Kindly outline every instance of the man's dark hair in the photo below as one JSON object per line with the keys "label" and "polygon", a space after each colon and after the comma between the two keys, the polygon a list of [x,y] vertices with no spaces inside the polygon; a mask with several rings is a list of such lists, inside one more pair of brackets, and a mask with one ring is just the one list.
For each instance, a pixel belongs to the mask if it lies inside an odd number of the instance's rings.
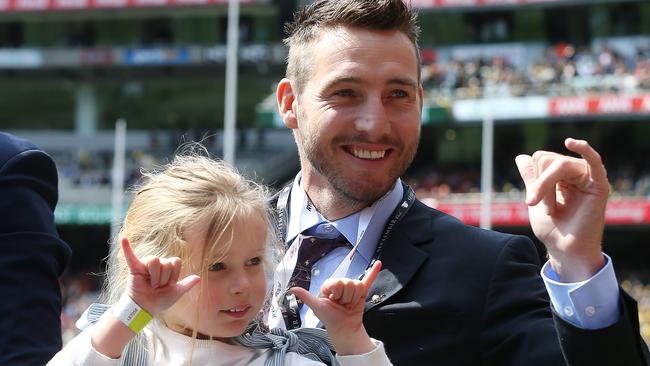
{"label": "man's dark hair", "polygon": [[418,77],[419,79],[420,60],[418,46],[419,27],[417,21],[417,14],[401,0],[318,0],[295,13],[293,21],[287,23],[285,29],[287,36],[284,40],[285,45],[289,48],[286,77],[293,81],[293,86],[297,93],[301,93],[310,72],[309,68],[308,45],[315,40],[323,29],[342,26],[359,28],[369,30],[398,30],[407,36],[414,46],[418,63]]}

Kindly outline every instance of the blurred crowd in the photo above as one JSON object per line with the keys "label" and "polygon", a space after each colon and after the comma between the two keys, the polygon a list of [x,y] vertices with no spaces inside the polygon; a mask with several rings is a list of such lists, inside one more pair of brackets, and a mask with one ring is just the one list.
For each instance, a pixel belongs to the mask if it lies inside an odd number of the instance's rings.
{"label": "blurred crowd", "polygon": [[[408,176],[403,179],[413,187],[420,198],[431,197],[438,199],[443,199],[454,193],[464,194],[480,192],[480,169],[462,168],[444,169],[430,168]],[[111,174],[113,157],[111,153],[105,152],[93,152],[85,151],[75,157],[70,154],[60,154],[54,156],[59,168],[60,179],[73,187],[87,187],[110,186],[112,178]],[[612,187],[612,196],[635,197],[645,197],[650,199],[650,172],[625,169],[620,169],[616,171],[610,171],[609,176]],[[144,150],[132,150],[127,152],[126,161],[125,188],[136,184],[141,177],[142,170],[149,170],[165,162],[172,153],[171,150],[163,155],[160,151]],[[496,172],[494,179],[493,190],[498,193],[512,194],[516,199],[522,191],[523,186],[519,177]]]}
{"label": "blurred crowd", "polygon": [[[109,186],[112,180],[113,156],[112,146],[108,148],[82,148],[47,150],[56,162],[60,180],[68,187],[98,187]],[[147,171],[167,162],[177,148],[185,142],[192,141],[201,141],[208,147],[212,147],[213,139],[207,130],[194,130],[182,132],[174,131],[167,133],[150,133],[148,144],[134,148],[126,148],[125,163],[124,186],[128,187],[137,183],[142,176],[142,170]]]}
{"label": "blurred crowd", "polygon": [[517,68],[511,59],[506,55],[489,58],[455,59],[423,65],[422,78],[425,89],[434,97],[439,96],[451,98],[518,97],[530,95],[561,96],[582,95],[598,92],[634,93],[643,90],[650,90],[650,45],[637,47],[633,55],[624,55],[605,45],[597,49],[586,47],[577,47],[570,44],[563,43],[548,48],[543,58],[532,62],[525,68]]}
{"label": "blurred crowd", "polygon": [[[449,199],[455,194],[480,194],[481,174],[479,169],[453,169],[449,170],[429,168],[403,178],[407,183],[413,187],[418,198],[425,201],[438,201]],[[608,170],[611,187],[611,197],[632,197],[650,199],[650,171],[636,171],[628,169]],[[494,192],[513,199],[520,199],[524,188],[520,176],[496,173],[494,179],[493,188]]]}
{"label": "blurred crowd", "polygon": [[75,275],[68,275],[64,276],[60,279],[60,283],[62,295],[62,310],[61,315],[63,344],[65,344],[77,335],[81,331],[75,327],[76,321],[80,318],[83,313],[92,303],[97,302],[100,287],[101,277],[97,275],[89,274],[79,274]]}
{"label": "blurred crowd", "polygon": [[[57,163],[59,171],[60,180],[74,187],[98,187],[111,185],[112,175],[113,156],[112,152],[106,151],[79,151],[77,152],[65,152],[53,154],[53,157]],[[143,150],[129,150],[125,157],[125,186],[129,186],[135,184],[141,176],[140,169],[149,169],[158,163],[158,159],[151,152]]]}

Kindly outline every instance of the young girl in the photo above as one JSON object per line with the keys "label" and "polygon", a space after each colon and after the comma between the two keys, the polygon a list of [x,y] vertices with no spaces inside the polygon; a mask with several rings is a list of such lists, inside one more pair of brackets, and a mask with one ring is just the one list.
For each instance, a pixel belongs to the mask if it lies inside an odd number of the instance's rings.
{"label": "young girl", "polygon": [[[267,261],[274,253],[269,236],[269,214],[266,202],[267,192],[260,186],[245,180],[225,164],[200,156],[179,156],[161,172],[148,175],[146,183],[136,192],[120,233],[121,245],[111,252],[103,298],[104,302],[114,305],[93,324],[72,340],[50,361],[49,365],[172,365],[266,365],[277,361],[273,348],[259,349],[244,347],[236,337],[242,335],[257,317],[267,297],[268,287],[266,278],[273,268]],[[389,365],[382,343],[369,338],[362,323],[364,301],[369,287],[379,270],[380,264],[375,264],[363,281],[331,280],[324,284],[319,297],[314,297],[303,289],[292,291],[312,309],[328,330],[337,353],[336,360],[343,365]],[[284,365],[323,365],[318,361],[288,351],[284,357]],[[126,345],[139,355],[124,362]]]}

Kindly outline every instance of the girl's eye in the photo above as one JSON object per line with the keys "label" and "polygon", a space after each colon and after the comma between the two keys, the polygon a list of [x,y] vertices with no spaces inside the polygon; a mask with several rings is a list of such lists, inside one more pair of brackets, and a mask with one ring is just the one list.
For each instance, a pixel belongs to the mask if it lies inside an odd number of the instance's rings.
{"label": "girl's eye", "polygon": [[261,264],[262,262],[261,258],[259,257],[253,257],[255,258],[251,258],[247,263],[249,265],[255,266]]}
{"label": "girl's eye", "polygon": [[210,265],[208,268],[209,271],[219,271],[225,269],[225,264],[222,262],[218,262]]}

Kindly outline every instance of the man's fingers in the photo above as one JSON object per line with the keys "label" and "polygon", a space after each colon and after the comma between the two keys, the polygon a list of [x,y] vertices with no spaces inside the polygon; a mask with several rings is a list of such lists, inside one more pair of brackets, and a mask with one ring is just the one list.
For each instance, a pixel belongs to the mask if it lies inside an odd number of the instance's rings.
{"label": "man's fingers", "polygon": [[600,155],[585,141],[568,138],[564,141],[566,148],[580,155],[583,158],[561,155],[553,152],[543,151],[537,151],[532,156],[524,155],[517,156],[515,161],[526,187],[526,203],[532,206],[537,204],[541,201],[546,207],[546,212],[552,212],[556,204],[556,185],[560,182],[565,182],[582,188],[592,181],[603,186],[608,186],[607,174]]}
{"label": "man's fingers", "polygon": [[539,188],[535,183],[538,177],[539,172],[543,170],[545,167],[540,167],[539,164],[544,164],[544,160],[540,161],[539,155],[533,157],[521,154],[515,158],[515,162],[526,189],[526,197],[525,202],[529,205],[536,205],[541,201],[545,208],[545,212],[551,215],[555,208],[555,190],[545,192],[540,196]]}
{"label": "man's fingers", "polygon": [[553,215],[555,211],[557,204],[557,199],[555,186],[544,191],[539,192],[542,194],[540,203],[544,209],[544,212],[548,215]]}
{"label": "man's fingers", "polygon": [[528,155],[522,154],[515,157],[515,162],[521,177],[526,187],[528,187],[529,183],[533,181],[536,177],[534,168],[532,164],[532,157]]}
{"label": "man's fingers", "polygon": [[533,204],[537,202],[541,199],[550,200],[552,195],[553,202],[555,198],[556,185],[562,181],[580,186],[583,180],[587,179],[586,172],[586,168],[584,160],[570,157],[563,158],[554,160],[539,176],[531,188],[535,196]]}
{"label": "man's fingers", "polygon": [[518,170],[526,189],[526,203],[528,203],[532,198],[530,187],[536,178],[536,170],[533,165],[533,161],[532,157],[528,155],[523,154],[519,155],[515,158],[516,167],[517,165]]}
{"label": "man's fingers", "polygon": [[607,181],[607,174],[600,155],[585,140],[578,140],[571,138],[567,138],[565,141],[565,146],[570,150],[579,154],[584,158],[588,165],[588,169],[591,176],[594,180],[601,182]]}
{"label": "man's fingers", "polygon": [[552,213],[556,205],[556,196],[557,184],[561,182],[565,182],[569,184],[580,186],[589,181],[589,178],[585,160],[577,158],[544,151],[539,151],[534,153],[530,160],[525,157],[518,157],[516,161],[526,185],[526,203],[530,206],[537,205],[541,200],[546,208],[546,213]]}
{"label": "man's fingers", "polygon": [[367,292],[376,278],[381,269],[382,265],[382,264],[380,260],[376,260],[373,264],[368,273],[363,277],[362,282],[363,286]]}
{"label": "man's fingers", "polygon": [[147,272],[147,268],[140,260],[133,251],[127,238],[122,238],[121,243],[121,248],[124,254],[127,265],[129,268],[131,273],[136,274],[143,274]]}

